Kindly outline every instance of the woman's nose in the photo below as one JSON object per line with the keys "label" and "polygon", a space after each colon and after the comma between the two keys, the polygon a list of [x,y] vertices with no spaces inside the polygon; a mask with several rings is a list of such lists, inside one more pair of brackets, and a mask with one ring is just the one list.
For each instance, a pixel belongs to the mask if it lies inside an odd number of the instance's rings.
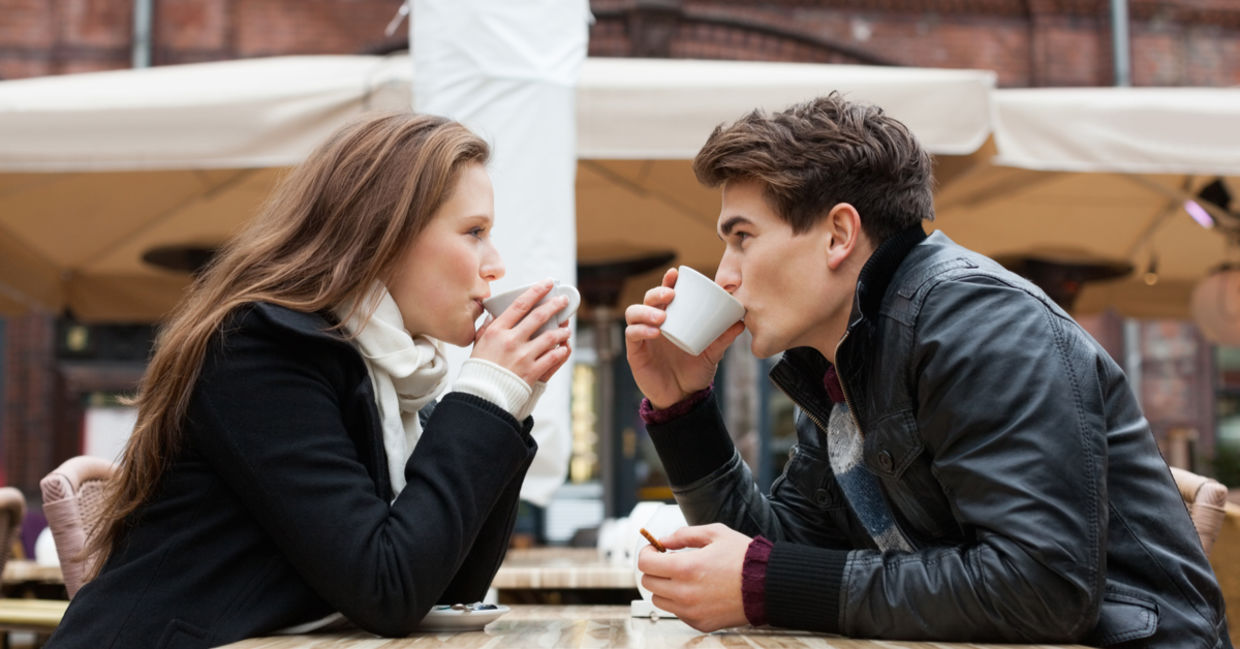
{"label": "woman's nose", "polygon": [[487,245],[488,251],[484,256],[483,262],[480,268],[480,274],[486,281],[491,282],[501,279],[505,274],[505,268],[501,256],[496,248],[492,245]]}

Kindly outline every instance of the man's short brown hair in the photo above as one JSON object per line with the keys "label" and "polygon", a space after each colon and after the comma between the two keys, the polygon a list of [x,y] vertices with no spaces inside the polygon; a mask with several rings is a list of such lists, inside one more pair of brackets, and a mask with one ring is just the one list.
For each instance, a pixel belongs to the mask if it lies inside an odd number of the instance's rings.
{"label": "man's short brown hair", "polygon": [[886,115],[880,107],[850,102],[837,92],[770,114],[757,109],[733,123],[716,127],[693,162],[698,181],[711,188],[736,179],[759,181],[765,186],[764,196],[776,213],[798,233],[806,232],[837,203],[849,203],[859,211],[863,230],[876,245],[899,232],[934,217],[932,195],[932,160],[904,124]]}

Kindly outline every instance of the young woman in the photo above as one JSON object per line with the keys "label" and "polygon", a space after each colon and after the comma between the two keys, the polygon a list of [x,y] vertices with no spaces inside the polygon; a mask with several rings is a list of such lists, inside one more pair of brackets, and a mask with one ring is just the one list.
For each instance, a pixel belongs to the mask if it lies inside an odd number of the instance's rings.
{"label": "young woman", "polygon": [[[256,221],[216,257],[162,331],[138,396],[139,418],[90,552],[101,558],[99,573],[76,596],[48,647],[211,647],[259,634],[316,628],[343,619],[380,635],[407,635],[435,603],[471,602],[482,598],[508,546],[523,477],[536,449],[529,415],[544,383],[569,357],[567,327],[532,336],[567,301],[562,297],[531,309],[550,290],[550,281],[530,290],[506,312],[474,331],[491,283],[505,272],[489,236],[494,217],[487,144],[457,123],[437,117],[402,114],[366,119],[341,130],[290,174]],[[434,404],[446,381],[440,341],[474,348],[451,391]]]}

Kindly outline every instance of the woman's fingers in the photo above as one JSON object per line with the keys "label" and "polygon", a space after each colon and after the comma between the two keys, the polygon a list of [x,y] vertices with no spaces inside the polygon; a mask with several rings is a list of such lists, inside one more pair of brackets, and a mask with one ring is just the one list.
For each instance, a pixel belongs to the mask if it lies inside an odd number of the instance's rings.
{"label": "woman's fingers", "polygon": [[548,300],[531,311],[511,328],[522,338],[531,339],[535,337],[535,332],[545,324],[553,320],[557,313],[568,306],[569,300],[567,296],[560,295]]}
{"label": "woman's fingers", "polygon": [[549,357],[553,364],[539,377],[539,381],[546,382],[562,367],[571,355],[571,346],[566,340],[564,343],[548,352],[545,356]]}
{"label": "woman's fingers", "polygon": [[532,286],[513,301],[496,319],[501,327],[511,329],[524,319],[527,314],[531,312],[540,300],[550,292],[554,285],[553,280],[547,279]]}
{"label": "woman's fingers", "polygon": [[494,320],[494,316],[487,312],[481,326],[479,326],[475,333],[475,341],[482,337]]}

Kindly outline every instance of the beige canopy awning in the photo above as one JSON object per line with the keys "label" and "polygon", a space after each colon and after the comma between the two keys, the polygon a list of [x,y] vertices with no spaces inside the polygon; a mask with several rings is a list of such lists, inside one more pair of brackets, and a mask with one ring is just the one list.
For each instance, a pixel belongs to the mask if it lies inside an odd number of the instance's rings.
{"label": "beige canopy awning", "polygon": [[[413,67],[407,55],[281,57],[72,75],[0,82],[0,310],[31,308],[70,312],[86,321],[153,321],[164,315],[188,283],[188,274],[164,270],[141,260],[152,250],[170,247],[211,248],[219,245],[254,213],[284,168],[296,163],[340,124],[368,110],[409,110]],[[909,125],[931,151],[950,157],[973,153],[987,139],[993,73],[980,71],[720,61],[587,59],[577,90],[578,145],[577,220],[579,258],[584,261],[611,250],[675,250],[679,262],[712,270],[721,250],[713,232],[719,197],[695,183],[688,162],[713,127],[756,107],[776,109],[834,90],[882,106]]]}
{"label": "beige canopy awning", "polygon": [[[998,90],[992,94],[994,158],[962,172],[936,195],[937,226],[961,244],[995,257],[1033,255],[1067,261],[1128,263],[1133,272],[1115,281],[1087,282],[1077,301],[1075,312],[1090,313],[1113,307],[1128,316],[1187,318],[1191,288],[1224,260],[1237,261],[1240,250],[1229,249],[1240,222],[1235,213],[1240,207],[1240,88],[1075,88]],[[1195,222],[1184,208],[1185,202],[1217,179],[1236,197],[1231,216],[1205,202],[1217,224],[1210,230]]]}

